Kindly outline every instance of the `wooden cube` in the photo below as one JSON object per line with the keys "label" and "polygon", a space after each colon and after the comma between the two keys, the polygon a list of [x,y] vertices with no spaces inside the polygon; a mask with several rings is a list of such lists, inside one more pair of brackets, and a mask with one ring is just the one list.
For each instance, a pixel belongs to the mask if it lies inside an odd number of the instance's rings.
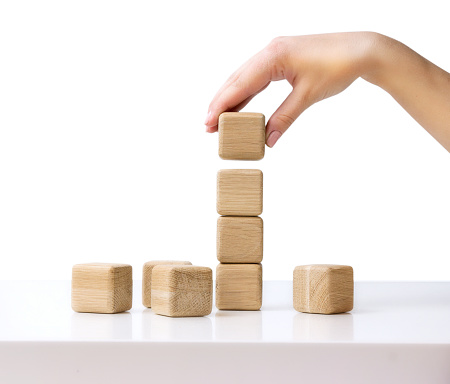
{"label": "wooden cube", "polygon": [[265,149],[265,118],[263,114],[259,113],[231,112],[225,112],[220,115],[218,127],[219,135],[219,155],[222,159],[233,160],[259,160],[264,157]]}
{"label": "wooden cube", "polygon": [[150,261],[145,263],[143,267],[142,288],[142,302],[145,307],[151,308],[151,299],[152,277],[152,271],[155,266],[160,265],[193,265],[188,261]]}
{"label": "wooden cube", "polygon": [[263,220],[259,217],[232,217],[226,216],[218,218],[217,225],[217,258],[222,263],[260,263],[263,258]]}
{"label": "wooden cube", "polygon": [[218,264],[216,271],[216,307],[221,310],[260,310],[262,303],[262,268],[261,264]]}
{"label": "wooden cube", "polygon": [[125,264],[103,263],[90,263],[74,265],[72,271],[72,309],[77,312],[110,313],[117,313],[129,310],[132,306],[132,266]]}
{"label": "wooden cube", "polygon": [[313,265],[297,266],[294,271],[294,307],[297,311],[302,312],[324,314],[330,314],[347,312],[353,310],[353,295],[354,291],[353,270],[351,266],[319,264]]}
{"label": "wooden cube", "polygon": [[172,317],[184,317],[205,316],[210,314],[212,310],[212,272],[211,268],[188,265],[158,265],[153,268],[152,277],[152,310],[157,314]]}
{"label": "wooden cube", "polygon": [[217,177],[217,211],[220,215],[239,216],[257,216],[261,214],[263,209],[263,175],[261,171],[256,169],[239,170],[238,169],[219,170]]}

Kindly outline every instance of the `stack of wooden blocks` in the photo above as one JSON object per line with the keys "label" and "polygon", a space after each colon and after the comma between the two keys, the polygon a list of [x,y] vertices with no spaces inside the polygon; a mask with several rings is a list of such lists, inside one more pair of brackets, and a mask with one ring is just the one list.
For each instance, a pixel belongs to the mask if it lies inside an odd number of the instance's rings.
{"label": "stack of wooden blocks", "polygon": [[[216,274],[216,307],[220,310],[260,310],[262,302],[263,220],[259,217],[263,210],[263,173],[257,169],[228,169],[219,171],[217,177],[217,211],[220,215],[217,224],[217,256],[219,263]],[[188,261],[152,261],[145,263],[143,271],[143,305],[152,309],[156,314],[173,317],[210,315],[212,308],[212,271],[209,267],[194,266]],[[72,276],[72,308],[78,312],[117,313],[129,310],[132,304],[132,268],[129,264],[89,263],[74,265]],[[353,267],[342,265],[321,264],[297,266],[294,271],[294,288],[293,301],[294,307],[298,312],[329,314],[346,312],[353,309]],[[264,157],[265,145],[265,117],[259,113],[240,113],[226,112],[219,116],[219,157],[228,160],[259,160]]]}
{"label": "stack of wooden blocks", "polygon": [[[263,209],[263,175],[261,171],[256,169],[228,169],[219,171],[217,177],[217,211],[220,215],[217,224],[217,257],[220,262],[216,271],[216,307],[221,310],[259,310],[262,305],[262,268],[261,263],[263,256],[263,220],[259,217]],[[219,155],[222,159],[231,160],[259,160],[264,157],[265,143],[265,120],[264,115],[257,113],[236,113],[229,112],[221,114],[219,121]]]}

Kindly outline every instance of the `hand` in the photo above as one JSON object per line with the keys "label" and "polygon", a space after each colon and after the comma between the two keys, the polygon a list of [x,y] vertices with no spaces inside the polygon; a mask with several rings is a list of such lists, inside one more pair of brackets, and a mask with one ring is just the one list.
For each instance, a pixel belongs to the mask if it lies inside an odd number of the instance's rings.
{"label": "hand", "polygon": [[268,120],[266,130],[266,143],[269,147],[273,147],[282,134],[287,130],[303,111],[315,103],[339,93],[346,89],[352,82],[370,70],[370,58],[371,48],[377,40],[378,34],[369,32],[356,32],[352,33],[343,33],[276,38],[265,48],[254,56],[235,72],[220,89],[211,102],[205,124],[208,132],[216,132],[220,113],[227,111],[239,111],[249,103],[251,99],[266,88],[271,82],[286,79],[292,86],[292,91],[286,99]]}

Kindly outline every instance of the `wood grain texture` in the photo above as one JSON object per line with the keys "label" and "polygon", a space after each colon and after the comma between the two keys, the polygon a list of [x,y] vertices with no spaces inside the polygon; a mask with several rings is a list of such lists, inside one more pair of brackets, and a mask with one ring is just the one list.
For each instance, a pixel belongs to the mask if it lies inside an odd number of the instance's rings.
{"label": "wood grain texture", "polygon": [[259,310],[262,305],[262,268],[261,264],[218,264],[216,271],[216,307],[221,310]]}
{"label": "wood grain texture", "polygon": [[319,264],[313,265],[297,266],[294,270],[294,295],[293,300],[295,310],[302,312],[324,314],[330,314],[347,312],[353,310],[353,297],[354,291],[353,268],[349,266],[340,265]]}
{"label": "wood grain texture", "polygon": [[224,112],[219,117],[218,131],[219,133],[219,155],[222,159],[231,160],[259,160],[263,158],[265,153],[265,118],[263,114],[259,113],[237,112]]}
{"label": "wood grain texture", "polygon": [[171,261],[165,260],[167,261],[150,261],[145,263],[143,267],[142,286],[142,302],[145,307],[151,308],[151,299],[152,277],[152,272],[153,268],[157,265],[192,265],[192,263],[188,261],[177,261],[169,260]]}
{"label": "wood grain texture", "polygon": [[227,169],[218,171],[217,180],[217,211],[220,215],[229,216],[259,216],[263,210],[263,174],[260,170],[254,169],[241,170],[237,169]]}
{"label": "wood grain texture", "polygon": [[213,288],[212,277],[212,269],[205,267],[186,265],[181,266],[160,265],[153,267],[152,278],[152,310],[157,314],[172,317],[184,317],[205,316],[210,314],[212,310],[212,293]]}
{"label": "wood grain texture", "polygon": [[108,313],[117,313],[129,310],[132,306],[132,267],[126,264],[104,263],[75,264],[72,269],[72,309],[77,312]]}
{"label": "wood grain texture", "polygon": [[263,258],[263,220],[259,217],[236,217],[227,216],[223,217],[219,217],[217,223],[217,258],[222,263],[260,263]]}

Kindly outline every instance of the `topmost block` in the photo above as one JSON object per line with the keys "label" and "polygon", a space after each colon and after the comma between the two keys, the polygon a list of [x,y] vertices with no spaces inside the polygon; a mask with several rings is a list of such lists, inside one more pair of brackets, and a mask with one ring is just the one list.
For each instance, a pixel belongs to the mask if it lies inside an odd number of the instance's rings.
{"label": "topmost block", "polygon": [[263,114],[259,113],[235,112],[225,112],[220,115],[218,128],[219,134],[219,155],[222,159],[231,160],[259,160],[264,157],[265,149],[265,118]]}

